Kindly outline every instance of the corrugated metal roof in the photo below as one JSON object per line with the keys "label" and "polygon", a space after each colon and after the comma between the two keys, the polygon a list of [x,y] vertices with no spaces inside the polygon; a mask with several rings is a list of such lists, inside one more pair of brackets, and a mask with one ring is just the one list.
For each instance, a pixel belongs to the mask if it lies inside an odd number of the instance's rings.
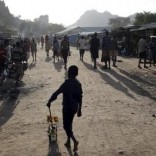
{"label": "corrugated metal roof", "polygon": [[156,28],[156,22],[153,23],[142,25],[138,28],[137,29],[133,29],[130,31],[139,31],[143,30],[152,29]]}

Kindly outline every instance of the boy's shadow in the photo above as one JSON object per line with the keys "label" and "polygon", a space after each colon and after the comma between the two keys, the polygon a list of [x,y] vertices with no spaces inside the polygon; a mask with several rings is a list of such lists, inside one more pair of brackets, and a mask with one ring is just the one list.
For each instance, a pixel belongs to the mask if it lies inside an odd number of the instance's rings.
{"label": "boy's shadow", "polygon": [[75,152],[73,153],[71,148],[67,148],[67,150],[69,154],[69,156],[79,156],[77,152]]}
{"label": "boy's shadow", "polygon": [[49,152],[47,156],[62,156],[61,152],[59,151],[59,147],[57,143],[58,142],[54,142],[50,143],[49,141]]}
{"label": "boy's shadow", "polygon": [[[49,141],[49,152],[47,156],[62,156],[61,151],[60,153],[59,147],[57,142],[54,142],[50,143]],[[73,153],[71,148],[67,148],[67,150],[69,154],[69,156],[79,156],[77,152],[75,152]]]}

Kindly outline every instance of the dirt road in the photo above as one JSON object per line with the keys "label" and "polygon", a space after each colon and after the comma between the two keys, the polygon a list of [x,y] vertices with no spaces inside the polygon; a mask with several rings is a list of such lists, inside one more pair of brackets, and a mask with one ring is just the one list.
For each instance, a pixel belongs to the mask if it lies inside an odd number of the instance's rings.
{"label": "dirt road", "polygon": [[133,58],[128,58],[118,57],[119,62],[117,63],[118,67],[106,70],[100,68],[101,61],[98,62],[98,69],[94,70],[90,57],[90,53],[86,51],[84,58],[84,62],[79,61],[79,53],[75,48],[71,48],[72,54],[69,58],[68,67],[74,64],[79,67],[79,74],[78,78],[82,84],[84,93],[83,99],[82,118],[75,117],[73,129],[74,129],[75,135],[79,141],[79,148],[77,153],[73,153],[72,150],[68,150],[64,147],[64,143],[66,140],[66,136],[62,126],[62,104],[61,106],[62,96],[60,96],[52,105],[51,109],[53,115],[57,115],[59,118],[58,131],[58,142],[50,145],[48,140],[47,133],[48,126],[46,118],[49,113],[47,107],[45,106],[47,101],[51,95],[65,79],[67,74],[63,67],[63,61],[53,63],[52,58],[51,60],[52,52],[50,58],[46,58],[45,52],[39,48],[38,52],[38,56],[36,64],[31,63],[32,58],[29,59],[29,68],[26,72],[22,82],[19,87],[20,93],[17,99],[11,99],[9,96],[9,90],[13,85],[11,81],[5,82],[0,88],[1,95],[0,96],[0,156],[7,156],[75,156],[116,156],[120,155],[129,156],[156,156],[156,93],[156,68],[154,67],[147,69],[137,69],[137,59]]}

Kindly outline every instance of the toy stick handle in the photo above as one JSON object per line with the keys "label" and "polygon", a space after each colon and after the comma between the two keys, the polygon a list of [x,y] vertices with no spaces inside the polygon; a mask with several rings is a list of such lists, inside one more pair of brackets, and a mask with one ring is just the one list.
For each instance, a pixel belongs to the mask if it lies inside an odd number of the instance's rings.
{"label": "toy stick handle", "polygon": [[[52,119],[51,111],[50,106],[49,108],[50,118]],[[51,124],[52,127],[52,120],[51,121],[50,119]]]}
{"label": "toy stick handle", "polygon": [[50,106],[49,109],[50,117],[52,117],[51,112]]}

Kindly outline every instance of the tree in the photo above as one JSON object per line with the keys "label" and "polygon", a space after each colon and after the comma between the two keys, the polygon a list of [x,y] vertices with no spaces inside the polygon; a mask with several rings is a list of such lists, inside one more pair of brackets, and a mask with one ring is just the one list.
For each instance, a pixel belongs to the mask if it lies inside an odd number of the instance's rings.
{"label": "tree", "polygon": [[60,31],[64,30],[64,26],[63,25],[53,24],[50,23],[48,27],[49,32],[53,34],[54,34]]}
{"label": "tree", "polygon": [[142,13],[137,13],[134,21],[134,25],[141,25],[150,23],[155,22],[156,22],[156,13],[144,12]]}
{"label": "tree", "polygon": [[131,23],[131,22],[129,17],[123,18],[125,17],[119,17],[115,18],[110,18],[109,21],[109,25],[111,25],[112,29],[118,28],[124,26],[125,26]]}
{"label": "tree", "polygon": [[42,15],[38,18],[34,19],[33,29],[33,33],[36,34],[40,35],[45,34],[51,33],[54,34],[57,32],[62,31],[60,30],[64,30],[64,27],[61,25],[57,24],[49,23],[49,19],[48,15]]}

